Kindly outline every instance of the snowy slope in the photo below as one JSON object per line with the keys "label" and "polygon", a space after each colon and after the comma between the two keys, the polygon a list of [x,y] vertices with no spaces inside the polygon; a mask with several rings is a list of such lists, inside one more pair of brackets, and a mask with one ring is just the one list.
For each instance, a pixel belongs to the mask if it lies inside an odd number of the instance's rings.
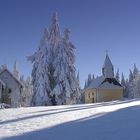
{"label": "snowy slope", "polygon": [[103,103],[93,104],[72,105],[62,106],[38,107],[23,108],[13,109],[8,109],[0,110],[0,140],[140,140],[140,100],[127,100],[125,101],[115,101]]}

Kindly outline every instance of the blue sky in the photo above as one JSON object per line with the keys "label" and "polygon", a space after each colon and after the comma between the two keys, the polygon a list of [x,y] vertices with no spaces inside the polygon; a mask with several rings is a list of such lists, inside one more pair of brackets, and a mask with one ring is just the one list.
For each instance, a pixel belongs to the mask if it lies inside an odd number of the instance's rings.
{"label": "blue sky", "polygon": [[17,59],[19,63],[20,73],[26,75],[30,75],[32,69],[32,65],[27,61],[26,57],[32,54],[37,48],[44,29],[44,28],[49,26],[51,22],[52,13],[56,11],[59,13],[59,17],[60,25],[62,32],[67,26],[71,31],[71,40],[76,47],[76,66],[80,73],[80,78],[82,86],[89,73],[93,73],[96,75],[100,75],[105,56],[105,50],[108,49],[109,51],[109,55],[116,70],[118,68],[127,76],[130,68],[131,70],[135,62],[139,69],[140,65],[140,1],[138,0],[58,0],[0,0],[0,65],[4,64],[8,64],[9,68],[12,69],[13,63]]}

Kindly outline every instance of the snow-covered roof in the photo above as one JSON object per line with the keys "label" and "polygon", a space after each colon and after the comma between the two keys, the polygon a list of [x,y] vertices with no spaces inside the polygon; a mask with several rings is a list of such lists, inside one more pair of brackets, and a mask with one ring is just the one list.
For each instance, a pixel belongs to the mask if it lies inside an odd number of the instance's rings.
{"label": "snow-covered roof", "polygon": [[92,81],[90,85],[89,85],[87,89],[92,89],[96,88],[101,89],[122,89],[123,88],[119,82],[114,78],[106,78],[103,76],[99,76],[101,77],[98,77]]}
{"label": "snow-covered roof", "polygon": [[105,79],[105,77],[104,76],[100,76],[98,77],[91,82],[91,84],[86,88],[88,89],[95,88],[99,87],[99,86]]}
{"label": "snow-covered roof", "polygon": [[121,84],[114,78],[105,78],[105,79],[99,86],[99,88],[108,89],[122,89],[123,88]]}

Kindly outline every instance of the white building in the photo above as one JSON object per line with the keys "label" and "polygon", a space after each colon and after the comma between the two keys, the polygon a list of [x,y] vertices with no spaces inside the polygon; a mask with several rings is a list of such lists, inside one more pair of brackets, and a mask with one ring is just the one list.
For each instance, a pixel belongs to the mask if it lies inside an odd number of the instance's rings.
{"label": "white building", "polygon": [[24,87],[23,83],[19,80],[19,74],[17,69],[17,65],[15,62],[14,69],[13,73],[12,73],[8,70],[7,66],[3,66],[3,67],[0,73],[0,103],[4,103],[10,105],[12,107],[19,107],[21,102],[21,98],[22,88]]}

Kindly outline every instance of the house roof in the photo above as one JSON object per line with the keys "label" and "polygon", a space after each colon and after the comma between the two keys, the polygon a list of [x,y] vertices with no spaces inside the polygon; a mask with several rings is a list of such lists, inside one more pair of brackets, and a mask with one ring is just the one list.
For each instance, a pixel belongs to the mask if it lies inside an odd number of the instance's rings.
{"label": "house roof", "polygon": [[7,68],[5,68],[0,72],[0,76],[3,72],[7,71],[16,81],[18,83],[23,87],[24,86],[22,82],[15,77]]}
{"label": "house roof", "polygon": [[105,78],[105,79],[99,86],[99,88],[110,89],[118,89],[123,88],[121,84],[114,78]]}
{"label": "house roof", "polygon": [[86,88],[88,89],[95,88],[99,87],[99,86],[105,79],[105,77],[104,76],[100,76],[96,78],[97,79],[92,80],[91,84]]}
{"label": "house roof", "polygon": [[92,81],[90,85],[89,85],[87,89],[95,89],[93,88],[102,89],[118,89],[123,88],[121,84],[114,78],[106,78],[103,76],[99,76],[101,77],[98,77]]}

